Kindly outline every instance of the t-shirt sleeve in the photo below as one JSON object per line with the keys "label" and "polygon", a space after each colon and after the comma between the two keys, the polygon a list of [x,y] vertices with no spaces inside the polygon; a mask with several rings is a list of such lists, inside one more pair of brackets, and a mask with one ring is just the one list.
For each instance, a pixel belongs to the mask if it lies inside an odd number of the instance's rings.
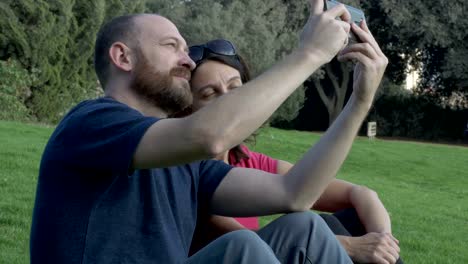
{"label": "t-shirt sleeve", "polygon": [[52,157],[57,161],[67,163],[61,165],[66,165],[83,169],[88,169],[108,171],[109,170],[122,172],[130,169],[134,153],[142,137],[148,128],[158,120],[157,118],[144,116],[139,112],[123,104],[109,99],[96,103],[90,103],[73,110],[68,114],[57,128],[52,138],[50,149],[53,153]]}
{"label": "t-shirt sleeve", "polygon": [[199,175],[199,189],[198,191],[201,204],[208,204],[211,200],[214,193],[221,182],[227,174],[233,167],[221,161],[215,160],[206,160],[200,162]]}

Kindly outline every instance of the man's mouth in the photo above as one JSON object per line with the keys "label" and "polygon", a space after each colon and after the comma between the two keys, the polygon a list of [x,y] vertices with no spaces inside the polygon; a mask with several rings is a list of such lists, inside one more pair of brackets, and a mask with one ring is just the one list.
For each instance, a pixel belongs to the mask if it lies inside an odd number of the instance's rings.
{"label": "man's mouth", "polygon": [[189,70],[177,68],[172,71],[172,76],[185,79],[185,80],[190,81],[191,79],[191,72]]}
{"label": "man's mouth", "polygon": [[190,77],[185,76],[175,75],[174,77],[185,79],[185,80],[190,81]]}

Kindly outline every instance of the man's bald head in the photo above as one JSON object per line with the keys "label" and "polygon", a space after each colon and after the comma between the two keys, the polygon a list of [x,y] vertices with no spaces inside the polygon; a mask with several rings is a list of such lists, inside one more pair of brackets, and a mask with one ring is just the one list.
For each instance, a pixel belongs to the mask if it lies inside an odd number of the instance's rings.
{"label": "man's bald head", "polygon": [[131,15],[121,16],[113,19],[101,27],[100,31],[98,32],[95,45],[94,64],[96,73],[102,86],[105,87],[109,77],[109,68],[111,61],[109,55],[109,48],[116,42],[121,42],[133,49],[138,49],[138,40],[141,34],[144,30],[145,22],[150,17],[152,21],[156,20],[169,21],[165,18],[155,14],[133,14]]}

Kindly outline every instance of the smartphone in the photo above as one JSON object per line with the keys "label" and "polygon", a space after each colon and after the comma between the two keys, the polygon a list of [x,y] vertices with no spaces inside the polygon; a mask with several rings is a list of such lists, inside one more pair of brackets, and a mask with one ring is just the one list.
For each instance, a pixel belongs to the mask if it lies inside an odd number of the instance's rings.
{"label": "smartphone", "polygon": [[[359,25],[361,21],[365,20],[365,16],[363,11],[357,8],[347,5],[345,5],[346,9],[348,10],[351,15],[351,21],[356,24]],[[334,7],[335,6],[341,4],[340,2],[333,0],[326,0],[325,3],[324,9],[327,10]],[[350,31],[349,40],[349,44],[359,42],[359,40],[352,31]]]}

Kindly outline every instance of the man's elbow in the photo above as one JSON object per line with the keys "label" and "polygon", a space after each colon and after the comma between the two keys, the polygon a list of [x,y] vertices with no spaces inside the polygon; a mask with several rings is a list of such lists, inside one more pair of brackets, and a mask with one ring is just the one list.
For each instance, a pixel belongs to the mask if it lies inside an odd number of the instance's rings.
{"label": "man's elbow", "polygon": [[215,158],[219,156],[227,150],[229,149],[222,137],[216,134],[208,128],[203,127],[201,128],[197,128],[192,131],[194,131],[192,135],[193,136],[193,140],[198,147],[204,154],[206,156],[210,158]]}
{"label": "man's elbow", "polygon": [[303,203],[293,203],[289,205],[288,210],[288,211],[293,212],[302,212],[309,211],[311,208],[312,207],[307,204]]}
{"label": "man's elbow", "polygon": [[302,197],[296,194],[291,196],[289,197],[291,198],[287,199],[287,203],[286,205],[288,209],[288,211],[293,212],[302,212],[309,211],[312,207],[312,206],[318,199],[318,197]]}
{"label": "man's elbow", "polygon": [[279,178],[281,181],[280,185],[282,186],[282,191],[283,197],[282,201],[286,202],[284,205],[287,212],[302,212],[309,211],[314,203],[319,199],[320,195],[316,195],[308,189],[304,189],[302,185],[291,179],[294,179],[288,174],[292,172],[290,170],[287,175],[284,175]]}
{"label": "man's elbow", "polygon": [[211,158],[216,158],[218,157],[226,151],[228,150],[228,149],[223,142],[219,140],[214,139],[211,141],[205,143],[207,144],[204,144],[204,148],[207,155]]}

